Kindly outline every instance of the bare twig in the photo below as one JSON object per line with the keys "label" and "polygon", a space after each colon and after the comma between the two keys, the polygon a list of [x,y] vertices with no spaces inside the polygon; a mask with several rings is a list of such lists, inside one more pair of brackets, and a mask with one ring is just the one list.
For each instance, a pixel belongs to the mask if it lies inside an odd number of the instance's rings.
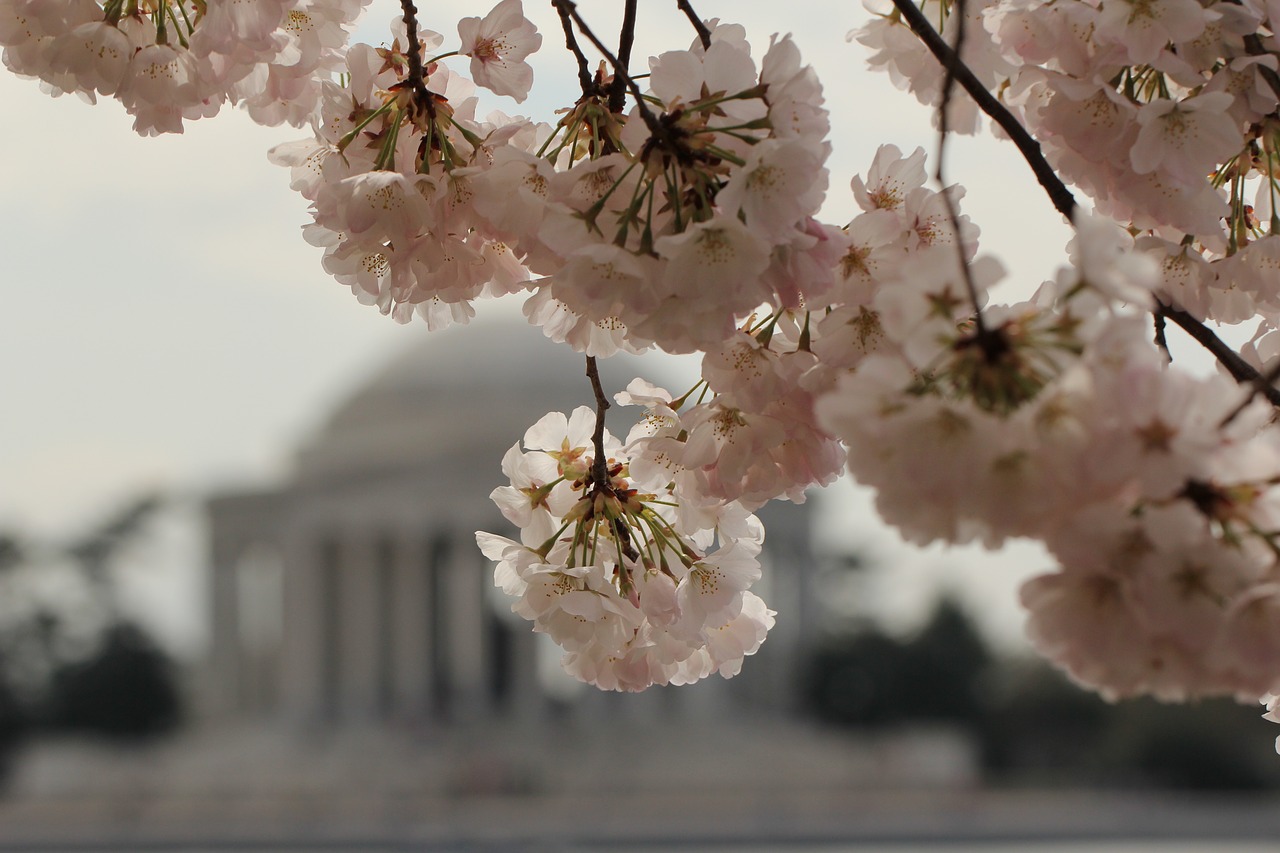
{"label": "bare twig", "polygon": [[402,13],[408,42],[407,57],[409,64],[409,73],[407,79],[415,104],[425,110],[429,116],[434,116],[434,105],[425,85],[425,70],[422,62],[421,45],[418,34],[417,10],[413,0],[401,0]]}
{"label": "bare twig", "polygon": [[701,18],[695,11],[688,0],[677,0],[677,6],[687,17],[697,33],[704,50],[710,47],[711,41],[711,35],[709,30]]}
{"label": "bare twig", "polygon": [[586,356],[586,374],[590,381],[594,393],[596,405],[596,420],[592,440],[595,453],[592,471],[593,481],[597,487],[606,488],[609,484],[608,466],[604,448],[605,417],[610,405],[601,384],[596,359],[592,356]]}
{"label": "bare twig", "polygon": [[1253,382],[1253,386],[1248,396],[1220,423],[1220,427],[1226,427],[1247,408],[1259,394],[1267,394],[1269,401],[1271,397],[1268,391],[1275,391],[1275,384],[1280,378],[1280,360],[1265,373]]}
{"label": "bare twig", "polygon": [[[1255,56],[1269,56],[1273,54],[1264,46],[1260,37],[1255,33],[1243,37],[1244,46],[1249,54]],[[1259,64],[1256,69],[1276,94],[1280,98],[1280,74],[1270,67],[1264,64]],[[1228,2],[1239,2],[1239,0],[1228,0]]]}
{"label": "bare twig", "polygon": [[566,8],[552,0],[552,4],[556,9],[560,18],[566,41],[566,48],[572,52],[577,62],[579,83],[584,96],[588,96],[594,93],[594,84],[588,61],[577,41],[573,29],[572,20]]}
{"label": "bare twig", "polygon": [[955,79],[977,103],[984,113],[1000,126],[1019,149],[1056,209],[1068,219],[1072,219],[1076,206],[1075,198],[1044,157],[1040,146],[1014,115],[990,93],[939,34],[911,0],[893,0],[895,6],[910,27],[945,68],[953,69]]}
{"label": "bare twig", "polygon": [[1254,368],[1224,342],[1210,329],[1184,310],[1175,308],[1158,301],[1158,310],[1186,332],[1211,353],[1237,382],[1253,384],[1255,394],[1261,394],[1275,406],[1280,407],[1280,389],[1276,389]]}
{"label": "bare twig", "polygon": [[939,131],[935,175],[955,239],[963,281],[974,312],[975,330],[977,339],[987,352],[985,344],[990,340],[977,290],[962,238],[958,214],[944,177],[945,149],[949,131],[949,110],[954,92],[958,69],[963,67],[960,59],[966,32],[965,28],[966,0],[957,0],[952,12],[957,16],[956,32],[950,55],[944,63],[945,73],[941,100],[938,107]]}
{"label": "bare twig", "polygon": [[[629,68],[631,52],[634,42],[638,4],[638,0],[626,0],[623,23],[619,38],[618,62],[623,66]],[[614,113],[622,113],[625,108],[626,80],[623,75],[615,73],[609,93],[609,110]]]}
{"label": "bare twig", "polygon": [[[586,373],[591,383],[596,402],[596,419],[592,439],[595,454],[592,469],[592,481],[597,494],[615,495],[604,448],[605,415],[610,406],[600,379],[596,359],[592,356],[586,356]],[[635,561],[640,559],[640,555],[633,545],[627,525],[621,518],[614,517],[607,522],[616,537],[621,553],[628,559]],[[631,583],[630,576],[625,566],[620,564],[615,568],[624,592]]]}
{"label": "bare twig", "polygon": [[670,135],[654,113],[647,105],[639,88],[617,56],[612,53],[589,28],[578,13],[573,0],[552,0],[558,11],[571,17],[578,29],[608,61],[614,70],[615,75],[623,77],[626,85],[636,100],[641,117],[652,135],[657,136],[665,142],[670,142]]}
{"label": "bare twig", "polygon": [[1157,307],[1152,313],[1154,328],[1154,342],[1164,354],[1167,361],[1172,363],[1173,359],[1166,338],[1166,316],[1162,307]]}

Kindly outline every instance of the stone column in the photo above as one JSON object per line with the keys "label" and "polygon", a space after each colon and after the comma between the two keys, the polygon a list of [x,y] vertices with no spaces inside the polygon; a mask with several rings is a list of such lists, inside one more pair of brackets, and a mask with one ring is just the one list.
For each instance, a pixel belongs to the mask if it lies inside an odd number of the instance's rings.
{"label": "stone column", "polygon": [[448,642],[448,666],[451,676],[454,703],[451,712],[455,720],[465,720],[488,711],[487,691],[486,616],[485,588],[482,584],[483,558],[477,549],[454,539],[443,564],[436,569],[444,572],[444,591],[449,621]]}
{"label": "stone column", "polygon": [[339,715],[345,722],[369,722],[377,717],[380,661],[379,642],[378,548],[376,538],[363,535],[349,537],[344,544],[344,557],[338,576],[340,622],[338,655]]}
{"label": "stone column", "polygon": [[236,570],[241,548],[238,538],[216,523],[212,535],[211,562],[209,578],[211,608],[208,712],[216,718],[237,715],[241,711],[239,685],[240,676],[238,599]]}
{"label": "stone column", "polygon": [[337,646],[337,624],[332,624],[338,592],[335,587],[342,557],[340,543],[328,533],[294,531],[285,541],[282,548],[283,594],[284,605],[280,662],[280,708],[285,718],[295,723],[316,723],[328,720],[336,709],[329,705],[336,699],[336,686],[333,682],[336,662],[331,658]]}
{"label": "stone column", "polygon": [[260,717],[275,710],[278,702],[282,607],[282,567],[277,549],[260,543],[245,550],[235,564],[235,580],[237,591],[237,612],[239,624],[238,648],[240,695],[239,704],[243,712]]}
{"label": "stone column", "polygon": [[397,534],[393,559],[393,590],[389,617],[391,621],[392,654],[393,713],[397,718],[413,721],[423,720],[430,715],[430,664],[431,658],[429,620],[430,616],[429,587],[426,571],[427,548],[417,528]]}

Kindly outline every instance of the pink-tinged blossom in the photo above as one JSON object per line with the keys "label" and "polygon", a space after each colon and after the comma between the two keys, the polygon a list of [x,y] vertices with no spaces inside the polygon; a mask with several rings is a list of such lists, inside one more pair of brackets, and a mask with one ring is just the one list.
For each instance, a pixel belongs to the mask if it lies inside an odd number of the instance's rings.
{"label": "pink-tinged blossom", "polygon": [[1191,41],[1200,35],[1208,22],[1218,14],[1207,10],[1196,0],[1106,0],[1101,6],[1097,21],[1097,39],[1120,46],[1132,65],[1153,64],[1169,42]]}
{"label": "pink-tinged blossom", "polygon": [[620,351],[638,354],[648,346],[637,344],[632,334],[619,318],[613,317],[596,320],[577,312],[555,297],[550,286],[544,285],[536,288],[521,310],[531,324],[539,327],[547,338],[558,343],[564,343],[577,352],[596,357],[608,357]]}
{"label": "pink-tinged blossom", "polygon": [[355,175],[331,186],[331,194],[317,199],[317,221],[334,231],[361,236],[362,240],[381,240],[404,241],[420,232],[428,221],[429,210],[424,194],[433,181],[427,176],[407,177],[397,172],[375,171]]}
{"label": "pink-tinged blossom", "polygon": [[579,313],[598,320],[611,317],[645,315],[656,309],[658,300],[653,291],[652,283],[658,268],[658,262],[654,259],[633,254],[611,243],[592,243],[578,249],[567,257],[562,271],[551,279],[551,289],[556,298]]}
{"label": "pink-tinged blossom", "polygon": [[743,604],[743,593],[762,576],[758,559],[759,547],[752,544],[734,542],[697,562],[688,572],[677,589],[677,597],[682,615],[699,626],[707,624],[718,626],[730,622],[740,614]]}
{"label": "pink-tinged blossom", "polygon": [[471,182],[475,195],[472,203],[476,211],[489,222],[495,231],[513,244],[524,245],[532,242],[548,210],[555,173],[554,168],[546,160],[512,147],[504,147],[495,152],[493,164],[475,176]]}
{"label": "pink-tinged blossom", "polygon": [[73,75],[78,87],[105,95],[114,95],[125,77],[134,49],[127,36],[117,27],[101,21],[81,25],[53,40],[49,47],[48,62],[52,71]]}
{"label": "pink-tinged blossom", "polygon": [[[650,59],[651,76],[649,82],[654,95],[670,108],[677,104],[690,104],[704,97],[704,91],[714,96],[744,92],[757,84],[757,69],[750,55],[750,46],[716,39],[707,51],[670,51]],[[724,108],[734,119],[758,118],[766,112],[766,108],[757,102],[725,102]]]}
{"label": "pink-tinged blossom", "polygon": [[925,185],[926,178],[924,149],[919,147],[908,157],[904,157],[897,146],[889,144],[879,146],[865,181],[856,174],[850,182],[855,199],[865,212],[880,210],[895,211],[902,210],[908,193]]}
{"label": "pink-tinged blossom", "polygon": [[869,305],[880,287],[886,282],[899,275],[906,241],[907,228],[901,217],[891,210],[877,210],[857,216],[845,229],[849,245],[836,266],[837,283],[836,294],[838,304]]}
{"label": "pink-tinged blossom", "polygon": [[128,71],[118,91],[118,97],[135,120],[133,129],[141,135],[152,136],[162,133],[182,133],[184,118],[198,117],[204,111],[198,107],[202,100],[202,94],[198,87],[200,76],[196,61],[190,53],[167,44],[154,44],[138,50],[131,60]]}
{"label": "pink-tinged blossom", "polygon": [[1216,165],[1239,151],[1243,143],[1241,132],[1226,113],[1232,102],[1232,96],[1224,92],[1202,94],[1181,102],[1167,99],[1150,102],[1139,109],[1137,119],[1140,129],[1130,154],[1133,169],[1141,175],[1159,170],[1176,181],[1188,185],[1203,182]]}
{"label": "pink-tinged blossom", "polygon": [[760,597],[750,592],[744,592],[740,611],[737,616],[709,632],[709,640],[702,658],[696,662],[702,664],[702,669],[696,669],[692,664],[681,674],[685,680],[715,673],[729,679],[740,672],[745,657],[755,654],[762,644],[769,630],[774,626],[776,613],[768,608]]}
{"label": "pink-tinged blossom", "polygon": [[1213,284],[1216,276],[1209,262],[1191,246],[1177,244],[1151,236],[1139,238],[1135,244],[1138,249],[1145,252],[1156,261],[1158,268],[1154,293],[1164,302],[1185,311],[1202,321],[1208,317],[1211,307],[1211,297],[1209,289]]}
{"label": "pink-tinged blossom", "polygon": [[1101,162],[1114,158],[1127,156],[1138,132],[1138,108],[1112,88],[1062,75],[1045,72],[1044,81],[1046,100],[1036,115],[1031,117],[1032,124],[1042,134],[1059,139],[1087,161]]}
{"label": "pink-tinged blossom", "polygon": [[826,144],[816,145],[801,139],[786,140],[764,140],[753,146],[743,166],[733,176],[717,197],[717,203],[725,214],[743,216],[749,229],[774,244],[787,242],[795,233],[799,224],[807,217],[816,213],[824,198],[827,185],[827,170],[822,166],[830,149]]}
{"label": "pink-tinged blossom", "polygon": [[812,67],[801,65],[800,52],[789,35],[779,37],[775,34],[771,39],[770,47],[761,61],[760,82],[766,86],[765,99],[769,109],[768,117],[774,136],[782,138],[799,138],[820,144],[831,128],[828,114],[823,105],[822,87]]}
{"label": "pink-tinged blossom", "polygon": [[773,350],[746,332],[739,332],[722,346],[710,350],[703,356],[702,375],[712,390],[733,400],[739,405],[752,411],[761,411],[796,385],[802,372],[810,365],[804,359],[805,353],[782,353]]}
{"label": "pink-tinged blossom", "polygon": [[1070,572],[1037,576],[1023,584],[1019,598],[1028,611],[1027,634],[1036,650],[1063,669],[1075,680],[1113,700],[1148,693],[1171,698],[1186,696],[1177,683],[1192,673],[1190,659],[1169,643],[1153,637],[1143,628],[1130,605],[1122,578],[1103,573]]}
{"label": "pink-tinged blossom", "polygon": [[1275,72],[1280,68],[1280,62],[1275,55],[1268,54],[1263,56],[1239,56],[1217,71],[1204,89],[1205,93],[1222,92],[1233,96],[1227,112],[1236,125],[1244,127],[1263,122],[1265,117],[1274,111],[1279,103],[1277,94],[1267,81],[1266,71]]}
{"label": "pink-tinged blossom", "polygon": [[1073,223],[1077,234],[1070,244],[1071,258],[1081,285],[1091,288],[1112,299],[1146,309],[1153,307],[1151,291],[1157,280],[1157,265],[1155,260],[1147,254],[1135,251],[1133,238],[1126,230],[1104,217],[1091,213],[1076,212]]}
{"label": "pink-tinged blossom", "polygon": [[668,262],[663,278],[663,291],[678,297],[681,302],[712,302],[729,316],[750,312],[768,297],[758,286],[758,279],[769,263],[769,253],[758,237],[736,218],[720,216],[693,225],[680,234],[662,237],[655,241],[655,251]]}
{"label": "pink-tinged blossom", "polygon": [[297,4],[287,0],[216,0],[206,4],[206,10],[192,39],[195,44],[193,50],[204,53],[241,54],[250,62],[263,55],[272,55],[279,51],[277,31],[290,7]]}
{"label": "pink-tinged blossom", "polygon": [[470,17],[459,20],[458,31],[461,42],[459,53],[471,57],[470,69],[472,77],[477,84],[500,95],[510,96],[520,103],[527,97],[533,81],[533,68],[523,60],[540,47],[542,38],[532,23],[524,17],[521,0],[502,0],[484,18]]}

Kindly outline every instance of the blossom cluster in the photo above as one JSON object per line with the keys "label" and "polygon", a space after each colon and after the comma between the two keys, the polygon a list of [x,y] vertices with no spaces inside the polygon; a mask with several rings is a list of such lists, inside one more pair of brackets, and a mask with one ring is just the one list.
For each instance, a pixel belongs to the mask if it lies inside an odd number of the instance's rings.
{"label": "blossom cluster", "polygon": [[1040,651],[1080,681],[1111,697],[1151,694],[1172,699],[1219,694],[1258,696],[1280,689],[1280,571],[1275,538],[1280,525],[1280,441],[1268,405],[1224,375],[1197,377],[1170,366],[1149,338],[1148,320],[1118,294],[1137,305],[1158,283],[1158,269],[1124,230],[1103,221],[1081,217],[1072,253],[1075,263],[1025,302],[1002,306],[985,302],[993,270],[980,257],[969,268],[982,310],[978,324],[954,255],[928,251],[904,265],[907,278],[883,282],[870,302],[877,321],[876,347],[817,402],[818,421],[847,443],[851,474],[876,489],[877,510],[914,542],[980,542],[992,548],[1013,537],[1040,537],[1060,564],[1059,571],[1034,578],[1022,590],[1030,637]]}
{"label": "blossom cluster", "polygon": [[[918,8],[954,39],[963,9],[966,35],[961,54],[978,79],[1035,135],[1051,165],[1129,232],[1111,231],[1078,214],[1073,266],[1026,304],[983,311],[985,327],[938,336],[933,360],[883,358],[842,379],[838,394],[820,402],[821,420],[849,443],[851,472],[879,488],[879,509],[916,541],[979,539],[993,546],[1009,536],[1041,537],[1061,567],[1023,586],[1029,634],[1038,649],[1077,679],[1111,697],[1151,694],[1170,700],[1217,694],[1264,698],[1280,692],[1277,436],[1272,410],[1253,389],[1221,374],[1199,379],[1172,367],[1151,342],[1144,312],[1181,311],[1196,320],[1233,324],[1258,317],[1258,330],[1242,354],[1265,374],[1275,362],[1280,306],[1280,219],[1275,205],[1280,174],[1280,81],[1273,4],[1108,0],[994,0],[961,4],[928,0]],[[875,51],[871,61],[926,103],[941,104],[944,67],[919,49],[904,15],[894,7],[852,35]],[[976,104],[958,93],[951,126],[975,130]],[[964,364],[969,355],[985,348],[981,376]],[[982,400],[990,383],[1003,391],[995,406]]]}
{"label": "blossom cluster", "polygon": [[596,416],[583,406],[567,416],[551,412],[526,432],[522,445],[513,446],[502,462],[511,484],[494,490],[493,498],[508,520],[520,528],[520,542],[489,533],[476,534],[482,551],[497,563],[496,584],[517,600],[513,609],[565,648],[565,669],[580,679],[605,689],[636,691],[655,684],[687,684],[717,673],[727,678],[739,673],[744,657],[758,650],[776,615],[749,588],[761,575],[758,559],[765,532],[757,519],[736,502],[694,506],[684,503],[664,471],[649,466],[648,473],[605,430],[601,445],[609,454],[599,478],[593,440]]}
{"label": "blossom cluster", "polygon": [[242,104],[259,124],[304,126],[314,111],[322,80],[332,75],[355,20],[370,0],[254,0],[250,2],[210,2],[199,0],[0,0],[0,44],[4,66],[18,75],[38,78],[51,94],[75,93],[92,102],[100,95],[117,98],[134,118],[134,129],[143,136],[182,131],[183,122],[216,115],[225,103]]}
{"label": "blossom cluster", "polygon": [[[963,189],[927,187],[925,153],[884,145],[850,188],[861,212],[842,228],[819,220],[829,181],[830,127],[821,85],[789,36],[774,36],[758,61],[742,26],[702,21],[691,44],[650,58],[642,76],[606,52],[594,76],[580,54],[581,94],[546,123],[480,108],[479,88],[523,102],[542,37],[515,0],[457,23],[455,39],[397,17],[385,45],[345,44],[358,0],[0,0],[0,44],[6,66],[51,90],[119,98],[144,134],[170,132],[235,102],[264,124],[311,125],[312,137],[270,151],[311,207],[304,238],[323,250],[323,268],[364,302],[403,323],[417,315],[432,328],[469,321],[476,299],[517,295],[531,324],[589,358],[653,349],[702,355],[702,379],[679,396],[639,379],[616,399],[646,412],[623,444],[588,409],[543,417],[502,460],[509,482],[492,497],[520,537],[477,534],[514,609],[562,646],[568,671],[605,689],[632,690],[734,674],[763,641],[775,615],[750,588],[759,577],[764,531],[753,512],[772,499],[798,501],[846,469],[876,491],[879,513],[916,543],[1042,539],[1060,566],[1022,587],[1032,641],[1075,678],[1111,697],[1232,695],[1268,701],[1268,717],[1280,716],[1280,443],[1267,381],[1239,382],[1249,364],[1265,375],[1280,363],[1280,62],[1273,3],[1170,0],[895,0],[855,35],[893,80],[933,106],[949,105],[948,128],[976,131],[980,111],[918,40],[904,11],[920,12],[959,47],[967,71],[1039,140],[1046,163],[1093,199],[1094,213],[1075,213],[1068,263],[1024,301],[996,303],[1001,264],[979,252],[977,227],[959,211]],[[1150,333],[1151,315],[1202,323],[1261,322],[1230,375],[1197,376],[1174,366]],[[574,4],[557,3],[573,42]]]}
{"label": "blossom cluster", "polygon": [[[1274,273],[1280,254],[1276,200],[1280,175],[1280,61],[1274,23],[1275,5],[1258,2],[1199,2],[1195,0],[975,0],[966,3],[964,60],[988,89],[997,93],[1037,139],[1054,169],[1089,196],[1096,210],[1143,233],[1139,246],[1161,265],[1156,297],[1201,319],[1233,324],[1261,316],[1268,330],[1280,323],[1280,301]],[[875,51],[871,62],[926,103],[940,103],[944,70],[936,60],[921,51],[906,21],[893,9],[852,35]],[[944,35],[953,35],[959,22],[955,0],[926,0],[920,8],[932,20],[942,20]],[[957,92],[953,129],[976,129],[977,106]]]}

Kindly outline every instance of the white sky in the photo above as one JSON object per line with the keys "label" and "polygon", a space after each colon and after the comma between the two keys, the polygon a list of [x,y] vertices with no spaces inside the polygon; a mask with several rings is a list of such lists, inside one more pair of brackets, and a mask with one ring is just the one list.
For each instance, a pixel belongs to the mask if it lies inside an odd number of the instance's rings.
{"label": "white sky", "polygon": [[[286,471],[292,450],[329,408],[394,352],[427,333],[423,325],[399,326],[356,301],[320,269],[319,253],[300,239],[306,204],[288,189],[288,173],[266,162],[269,146],[307,135],[291,128],[258,128],[236,110],[189,125],[185,135],[141,140],[131,132],[129,117],[111,100],[92,108],[71,97],[51,100],[31,82],[0,73],[6,130],[0,137],[0,283],[7,297],[0,315],[0,527],[54,536],[79,529],[142,490],[156,488],[196,496],[216,486],[268,481]],[[846,222],[854,208],[847,181],[867,167],[879,143],[935,148],[927,110],[865,67],[865,50],[844,36],[868,17],[856,1],[785,3],[696,0],[700,14],[745,22],[760,54],[772,32],[790,32],[823,79],[835,129],[829,219]],[[1069,235],[1010,144],[986,140],[952,142],[948,174],[970,189],[962,208],[983,228],[983,250],[997,254],[1011,271],[1011,300],[1053,274]],[[1034,549],[1020,549],[995,561],[981,551],[906,553],[893,536],[867,522],[867,501],[845,494],[826,511],[837,520],[826,536],[871,547],[876,558],[901,572],[890,597],[905,614],[918,607],[920,589],[945,575],[977,610],[993,612],[1001,634],[1017,633],[1012,579],[1047,565]],[[494,97],[492,106],[546,120],[574,98],[573,68],[549,3],[525,4],[544,35],[533,99],[520,106]],[[643,4],[637,57],[688,45],[693,33],[671,3]],[[186,624],[197,599],[193,570],[189,566],[154,584],[149,598],[175,625]],[[456,18],[483,5],[455,1],[424,4],[423,26],[452,35]],[[612,31],[616,0],[582,0],[579,10],[602,33]],[[378,42],[398,2],[376,0],[361,35]]]}

